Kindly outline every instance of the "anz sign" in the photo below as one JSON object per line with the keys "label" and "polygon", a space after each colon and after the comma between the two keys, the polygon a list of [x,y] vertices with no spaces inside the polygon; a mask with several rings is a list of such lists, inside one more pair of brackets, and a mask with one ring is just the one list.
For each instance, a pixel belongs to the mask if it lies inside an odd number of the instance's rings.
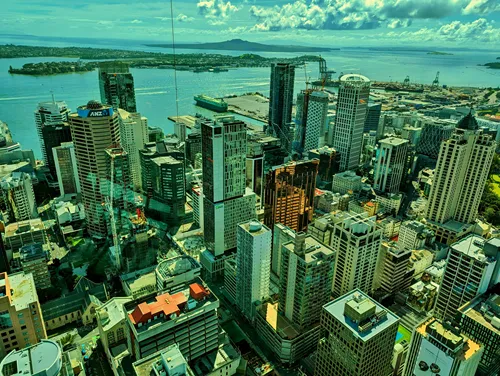
{"label": "anz sign", "polygon": [[77,112],[79,117],[86,118],[105,117],[114,115],[113,114],[113,108],[108,108],[96,110],[86,109],[78,109]]}

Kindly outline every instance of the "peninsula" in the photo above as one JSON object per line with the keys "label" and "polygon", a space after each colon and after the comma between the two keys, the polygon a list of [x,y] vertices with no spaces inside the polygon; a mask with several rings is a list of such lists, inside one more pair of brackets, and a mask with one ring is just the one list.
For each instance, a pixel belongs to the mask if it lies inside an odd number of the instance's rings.
{"label": "peninsula", "polygon": [[500,69],[500,62],[490,62],[492,63],[487,63],[483,65],[487,67],[490,69]]}

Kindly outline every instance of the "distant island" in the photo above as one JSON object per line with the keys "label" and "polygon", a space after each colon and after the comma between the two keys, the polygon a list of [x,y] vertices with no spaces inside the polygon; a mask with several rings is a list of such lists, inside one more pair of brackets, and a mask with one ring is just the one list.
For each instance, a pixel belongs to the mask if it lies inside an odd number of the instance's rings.
{"label": "distant island", "polygon": [[449,53],[436,51],[431,51],[426,53],[429,55],[454,55],[453,53]]}
{"label": "distant island", "polygon": [[500,69],[500,62],[490,62],[492,63],[487,63],[483,65],[487,67],[490,69]]}
{"label": "distant island", "polygon": [[89,72],[95,70],[98,65],[98,62],[71,62],[66,61],[62,62],[54,62],[34,63],[30,63],[24,64],[22,68],[13,68],[11,65],[9,68],[9,73],[14,74],[33,75],[37,76],[44,75],[53,75],[69,73],[80,73]]}
{"label": "distant island", "polygon": [[[215,50],[229,50],[250,51],[273,52],[326,52],[334,50],[341,50],[338,48],[314,47],[309,46],[287,45],[274,45],[251,42],[239,39],[235,39],[226,41],[211,43],[178,44],[176,44],[176,48],[181,49]],[[171,48],[172,44],[146,44],[146,46],[151,47]]]}

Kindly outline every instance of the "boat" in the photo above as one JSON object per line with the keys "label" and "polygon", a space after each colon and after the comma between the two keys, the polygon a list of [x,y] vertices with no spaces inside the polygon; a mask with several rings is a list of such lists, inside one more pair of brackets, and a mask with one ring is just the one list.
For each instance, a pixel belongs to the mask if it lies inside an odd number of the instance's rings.
{"label": "boat", "polygon": [[216,112],[226,112],[228,108],[228,106],[226,102],[222,99],[213,98],[209,96],[201,94],[202,95],[196,95],[194,98],[195,102],[196,100],[196,105]]}
{"label": "boat", "polygon": [[214,69],[213,67],[213,72],[215,73],[224,72],[228,72],[228,69],[226,68],[215,67]]}
{"label": "boat", "polygon": [[406,86],[399,84],[390,84],[386,86],[385,85],[385,90],[388,91],[398,91],[411,92],[422,93],[424,90],[423,86]]}

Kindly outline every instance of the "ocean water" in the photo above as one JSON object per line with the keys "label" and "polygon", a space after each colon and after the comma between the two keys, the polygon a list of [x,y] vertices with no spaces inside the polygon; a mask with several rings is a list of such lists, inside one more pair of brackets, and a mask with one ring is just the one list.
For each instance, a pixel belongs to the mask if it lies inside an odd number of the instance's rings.
{"label": "ocean water", "polygon": [[[440,83],[455,86],[497,86],[500,82],[500,71],[487,69],[477,65],[496,60],[498,53],[486,51],[453,51],[454,55],[429,55],[425,52],[411,51],[378,51],[360,48],[346,48],[322,54],[330,69],[334,69],[338,72],[363,74],[373,80],[401,81],[408,75],[413,82],[431,83],[437,71],[440,71]],[[57,58],[0,59],[0,120],[8,123],[15,140],[21,143],[23,147],[33,149],[36,156],[41,157],[40,147],[34,124],[34,112],[38,102],[50,100],[53,92],[56,100],[65,100],[72,110],[92,99],[100,99],[97,71],[92,72],[38,77],[32,76],[12,75],[8,73],[9,66],[19,67],[28,62],[72,60]],[[269,91],[269,68],[242,68],[219,73],[197,73],[182,71],[177,71],[179,115],[195,114],[197,112],[210,116],[210,112],[195,106],[193,96],[202,93],[213,96],[219,96],[257,91],[267,95]],[[131,69],[135,80],[136,98],[139,112],[148,118],[150,125],[160,127],[167,133],[173,133],[173,124],[166,118],[176,114],[175,92],[173,74],[174,70],[140,69]],[[11,43],[33,45],[67,46],[69,45],[92,46],[88,41],[78,42],[42,41],[25,39],[21,40],[2,37],[0,44]],[[306,77],[313,80],[318,77],[318,65],[312,63],[296,71],[295,92],[305,88]],[[116,42],[96,47],[101,47],[170,52],[169,49],[150,48],[137,44],[120,45]],[[216,51],[222,54],[239,55],[246,52],[230,51]],[[177,53],[195,53],[195,50],[178,50]],[[278,56],[278,53],[260,53],[264,56]],[[301,55],[287,53],[280,56],[286,57]]]}

